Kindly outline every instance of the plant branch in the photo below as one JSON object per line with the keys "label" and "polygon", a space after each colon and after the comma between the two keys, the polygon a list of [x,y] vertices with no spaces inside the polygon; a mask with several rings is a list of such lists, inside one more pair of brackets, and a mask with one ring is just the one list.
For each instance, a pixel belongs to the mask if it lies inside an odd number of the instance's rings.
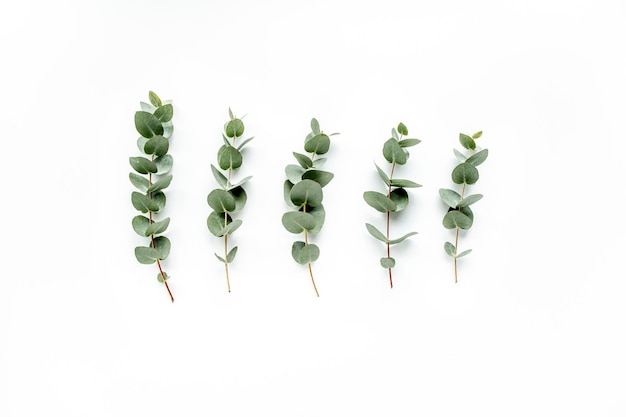
{"label": "plant branch", "polygon": [[[386,209],[386,232],[387,244],[386,242],[387,250],[387,257],[391,259],[390,250],[390,242],[389,244],[390,236],[390,211]],[[390,198],[391,192],[391,180],[392,180],[396,164],[394,160],[389,177],[390,183],[389,182],[387,197]],[[390,266],[388,269],[390,285],[390,288],[393,288],[392,271]]]}
{"label": "plant branch", "polygon": [[[458,283],[457,264],[458,241],[459,239],[459,228],[460,227],[456,226],[455,231],[455,237],[454,258],[454,269],[455,281],[453,282]],[[462,188],[461,195],[461,199],[463,199],[466,185],[466,183],[464,183]]]}
{"label": "plant branch", "polygon": [[[161,264],[159,259],[157,259],[156,262],[163,282],[167,290],[170,297],[172,303],[174,302],[174,298],[167,282],[166,277],[162,269]],[[155,237],[153,233],[151,236],[151,242],[152,248],[156,248],[155,241]],[[149,224],[153,224],[153,214],[151,210],[149,213]],[[152,173],[149,173],[149,187],[152,186]],[[149,193],[150,200],[152,200],[152,193]],[[152,160],[154,160],[154,155],[152,155]]]}

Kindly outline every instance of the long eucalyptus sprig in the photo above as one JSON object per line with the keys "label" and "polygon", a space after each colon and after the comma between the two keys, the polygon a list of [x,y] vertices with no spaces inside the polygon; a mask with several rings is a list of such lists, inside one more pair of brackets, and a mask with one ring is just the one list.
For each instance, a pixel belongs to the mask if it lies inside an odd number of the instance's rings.
{"label": "long eucalyptus sprig", "polygon": [[148,213],[148,217],[140,214],[132,219],[132,226],[136,233],[143,237],[149,237],[149,246],[139,246],[135,248],[135,255],[138,261],[143,264],[151,264],[156,262],[158,269],[157,280],[165,285],[172,303],[174,299],[167,282],[169,275],[163,271],[161,262],[169,256],[171,244],[166,236],[157,236],[166,231],[170,221],[169,217],[156,221],[155,216],[162,211],[166,203],[166,197],[163,190],[170,185],[172,178],[168,173],[171,169],[173,164],[173,157],[168,154],[169,146],[169,140],[173,131],[172,119],[173,115],[173,107],[171,103],[163,103],[155,92],[149,91],[149,103],[141,102],[141,111],[135,112],[135,126],[141,136],[137,140],[137,145],[140,151],[147,156],[129,157],[130,164],[137,173],[129,173],[130,182],[139,190],[131,193],[131,201],[134,207],[142,213]]}
{"label": "long eucalyptus sprig", "polygon": [[368,231],[373,237],[386,244],[387,256],[380,259],[381,267],[388,269],[390,287],[393,288],[392,269],[397,261],[391,256],[391,246],[400,243],[418,232],[410,232],[397,239],[390,239],[390,225],[391,213],[396,213],[405,209],[409,202],[409,196],[405,188],[414,188],[422,186],[410,180],[393,178],[396,166],[406,164],[409,157],[408,147],[414,146],[420,143],[420,139],[403,139],[403,136],[408,135],[408,130],[402,122],[396,128],[391,129],[392,137],[385,142],[382,150],[384,158],[391,164],[390,172],[388,176],[379,166],[375,164],[378,174],[385,184],[387,190],[386,194],[375,191],[365,191],[363,197],[366,203],[378,211],[386,214],[386,233],[383,233],[369,222],[365,224]]}
{"label": "long eucalyptus sprig", "polygon": [[242,210],[246,203],[247,196],[243,186],[251,177],[251,175],[236,183],[232,182],[232,173],[241,167],[243,160],[242,149],[252,138],[247,138],[237,145],[237,140],[241,138],[244,132],[244,124],[242,120],[234,116],[229,107],[229,114],[230,120],[225,124],[222,136],[224,143],[217,152],[218,166],[226,172],[224,174],[212,164],[211,168],[214,176],[221,188],[215,189],[208,194],[207,201],[213,212],[207,217],[207,225],[209,230],[214,236],[223,238],[223,257],[215,253],[218,260],[224,263],[226,280],[228,292],[231,291],[229,276],[229,264],[233,262],[239,246],[228,249],[228,236],[241,226],[242,220],[233,220],[232,215]]}
{"label": "long eucalyptus sprig", "polygon": [[311,156],[292,152],[299,165],[287,165],[285,169],[287,179],[284,183],[284,200],[292,210],[285,213],[282,217],[282,222],[286,230],[295,234],[303,233],[303,241],[295,241],[292,246],[292,257],[298,264],[307,265],[315,293],[319,297],[312,270],[311,263],[319,258],[320,251],[318,246],[309,242],[309,236],[319,233],[325,220],[325,210],[322,204],[323,196],[322,188],[330,182],[334,176],[331,172],[320,170],[327,159],[317,157],[328,152],[330,147],[330,137],[339,133],[327,135],[321,131],[318,122],[314,117],[311,121],[311,132],[305,137],[304,148]]}
{"label": "long eucalyptus sprig", "polygon": [[458,283],[457,264],[457,259],[470,253],[473,249],[468,249],[458,253],[459,229],[467,230],[471,228],[475,216],[469,206],[480,200],[483,196],[479,194],[465,196],[467,185],[476,183],[479,178],[479,173],[476,167],[484,162],[488,156],[488,150],[478,148],[475,141],[482,136],[482,130],[470,136],[460,133],[459,139],[462,146],[468,151],[466,155],[454,148],[454,153],[460,163],[453,170],[451,176],[453,182],[462,186],[460,194],[452,189],[440,189],[439,193],[443,202],[448,206],[448,210],[443,219],[443,226],[448,229],[455,229],[455,243],[445,242],[444,247],[445,252],[454,259],[454,275],[455,283]]}

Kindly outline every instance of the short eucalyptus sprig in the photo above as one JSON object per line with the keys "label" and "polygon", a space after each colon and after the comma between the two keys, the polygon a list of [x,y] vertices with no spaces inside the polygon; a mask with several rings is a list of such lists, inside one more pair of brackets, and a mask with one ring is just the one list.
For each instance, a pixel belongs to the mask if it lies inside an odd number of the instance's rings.
{"label": "short eucalyptus sprig", "polygon": [[134,207],[142,213],[148,213],[148,217],[140,214],[132,219],[132,226],[136,233],[143,237],[149,237],[149,246],[139,246],[135,248],[135,255],[138,261],[143,264],[151,264],[156,262],[158,269],[157,280],[165,285],[172,303],[174,299],[167,282],[170,276],[164,271],[160,262],[168,257],[171,245],[170,240],[164,236],[157,236],[166,231],[170,221],[169,217],[159,221],[155,221],[155,215],[162,211],[166,203],[166,197],[163,190],[169,186],[173,175],[167,175],[173,164],[173,157],[167,153],[169,149],[169,140],[173,131],[172,119],[173,115],[173,107],[171,103],[163,103],[155,92],[149,91],[149,103],[141,102],[141,111],[135,112],[135,126],[141,136],[137,140],[138,149],[148,157],[141,156],[129,158],[130,164],[136,173],[129,173],[130,182],[139,190],[131,193],[131,201]]}
{"label": "short eucalyptus sprig", "polygon": [[217,152],[218,166],[226,172],[224,174],[212,164],[211,168],[214,176],[221,189],[215,189],[208,194],[207,201],[213,212],[207,217],[207,225],[210,232],[217,237],[223,237],[223,257],[215,253],[218,260],[224,263],[226,280],[228,292],[231,291],[229,276],[229,264],[234,261],[238,249],[236,245],[228,251],[228,236],[241,226],[242,220],[233,220],[232,215],[242,210],[246,203],[247,196],[243,186],[251,177],[251,175],[236,183],[231,182],[232,173],[240,168],[243,162],[242,149],[252,138],[247,138],[237,145],[237,140],[241,138],[244,132],[244,124],[242,120],[235,117],[229,107],[229,114],[230,120],[225,124],[222,136],[224,143]]}
{"label": "short eucalyptus sprig", "polygon": [[298,264],[307,265],[315,293],[319,297],[312,270],[311,263],[318,259],[320,251],[318,246],[309,242],[309,236],[319,233],[325,220],[325,210],[322,204],[323,196],[322,188],[330,182],[334,176],[331,172],[320,170],[327,159],[317,157],[327,153],[330,147],[330,137],[339,133],[327,135],[321,131],[318,122],[314,117],[311,121],[311,132],[305,137],[304,148],[311,156],[292,152],[299,165],[287,165],[285,169],[287,179],[284,183],[284,198],[287,205],[293,209],[282,216],[282,222],[286,230],[295,234],[303,233],[303,241],[295,241],[292,246],[292,257]]}
{"label": "short eucalyptus sprig", "polygon": [[471,253],[471,248],[459,253],[458,249],[459,233],[460,229],[466,230],[470,229],[473,223],[474,216],[470,206],[478,201],[483,197],[481,194],[465,195],[467,185],[476,183],[479,178],[479,173],[476,167],[485,161],[488,156],[488,150],[478,148],[475,141],[482,136],[482,130],[470,136],[460,133],[459,139],[461,144],[467,151],[467,156],[454,148],[454,153],[460,163],[453,170],[451,176],[453,182],[462,186],[460,194],[450,189],[440,189],[439,193],[442,200],[449,208],[443,219],[443,226],[448,229],[455,229],[455,243],[445,242],[444,247],[446,253],[454,259],[454,273],[455,283],[458,283],[457,264],[457,259]]}
{"label": "short eucalyptus sprig", "polygon": [[388,269],[390,287],[393,288],[392,269],[395,265],[395,260],[391,255],[391,246],[400,243],[418,232],[410,232],[397,239],[390,239],[390,223],[391,213],[399,212],[405,209],[409,202],[409,197],[405,188],[414,188],[422,186],[410,180],[393,178],[396,166],[406,164],[409,157],[409,153],[406,148],[419,144],[421,141],[417,139],[403,139],[402,137],[408,134],[408,129],[402,122],[396,128],[391,129],[392,137],[385,142],[382,150],[384,158],[391,164],[390,172],[388,176],[379,166],[375,164],[378,173],[387,188],[386,194],[374,191],[365,191],[363,197],[366,203],[378,211],[386,214],[386,233],[383,233],[369,222],[365,224],[368,231],[374,238],[386,244],[387,256],[380,259],[381,267]]}

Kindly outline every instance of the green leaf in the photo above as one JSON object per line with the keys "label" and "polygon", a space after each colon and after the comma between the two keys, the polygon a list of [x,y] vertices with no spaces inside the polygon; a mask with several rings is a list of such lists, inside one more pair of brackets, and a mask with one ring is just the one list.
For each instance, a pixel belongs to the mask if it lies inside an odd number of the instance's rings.
{"label": "green leaf", "polygon": [[149,180],[146,178],[140,175],[133,173],[129,173],[129,178],[132,184],[138,189],[143,192],[146,192],[149,186]]}
{"label": "green leaf", "polygon": [[482,199],[483,195],[479,194],[475,194],[466,197],[459,202],[458,205],[460,207],[470,206],[471,205]]}
{"label": "green leaf", "polygon": [[402,123],[399,123],[397,127],[397,130],[400,134],[405,136],[408,135],[408,130],[406,126]]}
{"label": "green leaf", "polygon": [[156,109],[156,107],[151,104],[144,102],[140,102],[140,106],[141,110],[151,113],[153,113]]}
{"label": "green leaf", "polygon": [[376,239],[379,240],[384,243],[387,243],[387,239],[383,233],[379,231],[376,227],[371,224],[367,223],[365,223],[367,229],[371,236],[372,236]]}
{"label": "green leaf", "polygon": [[456,256],[457,259],[465,256],[472,252],[472,249],[467,249],[469,250],[466,250],[462,252],[457,255]]}
{"label": "green leaf", "polygon": [[242,155],[235,147],[231,146],[223,146],[218,153],[218,164],[222,170],[232,169],[238,169],[242,164]]}
{"label": "green leaf", "polygon": [[219,213],[230,212],[236,208],[236,204],[235,199],[232,194],[227,191],[219,189],[215,189],[208,194],[207,201],[209,206],[214,210]]}
{"label": "green leaf", "polygon": [[285,180],[283,188],[284,199],[287,205],[291,207],[296,208],[296,207],[292,202],[290,198],[290,194],[292,187],[293,189],[293,184],[290,180]]}
{"label": "green leaf", "polygon": [[411,147],[421,143],[421,140],[417,139],[403,139],[405,140],[400,140],[398,143],[402,148]]}
{"label": "green leaf", "polygon": [[144,151],[148,154],[153,154],[158,157],[165,155],[168,151],[169,147],[169,141],[164,136],[158,135],[149,139],[144,146]]}
{"label": "green leaf", "polygon": [[297,245],[297,249],[295,246],[298,242],[294,242],[294,245],[292,245],[292,255],[296,261],[300,264],[304,265],[315,261],[319,258],[320,252],[319,247],[314,244],[304,244],[303,246]]}
{"label": "green leaf", "polygon": [[154,162],[157,168],[157,170],[156,174],[159,175],[167,174],[171,169],[173,165],[173,157],[170,155],[164,155],[160,157],[159,157],[154,160]]}
{"label": "green leaf", "polygon": [[395,212],[399,212],[406,208],[409,202],[409,197],[407,191],[402,188],[398,188],[393,190],[390,194],[390,199],[396,204],[396,208]]}
{"label": "green leaf", "polygon": [[233,190],[234,189],[240,187],[250,180],[252,177],[253,176],[248,176],[236,183],[230,185],[229,190]]}
{"label": "green leaf", "polygon": [[464,154],[459,151],[455,149],[453,149],[454,153],[456,157],[461,163],[466,162],[467,158]]}
{"label": "green leaf", "polygon": [[299,153],[293,152],[294,157],[295,157],[302,168],[307,169],[312,168],[313,164],[312,160],[307,156]]}
{"label": "green leaf", "polygon": [[296,234],[301,233],[305,230],[313,230],[316,226],[316,222],[315,218],[312,214],[298,211],[294,211],[285,213],[282,217],[282,223],[286,230],[292,233]]}
{"label": "green leaf", "polygon": [[452,210],[445,215],[443,219],[443,224],[445,228],[450,229],[454,229],[458,227],[462,229],[469,229],[472,223],[471,219],[466,215],[457,210]]}
{"label": "green leaf", "polygon": [[149,236],[145,234],[150,222],[149,218],[146,217],[141,215],[136,215],[132,220],[132,226],[135,232],[142,237]]}
{"label": "green leaf", "polygon": [[238,248],[239,247],[235,246],[228,252],[226,259],[228,263],[232,263],[234,260],[237,253]]}
{"label": "green leaf", "polygon": [[309,230],[309,233],[316,234],[320,232],[325,221],[325,210],[323,204],[317,206],[310,209],[307,213],[311,214],[315,218],[316,224],[314,228]]}
{"label": "green leaf", "polygon": [[474,133],[472,136],[473,139],[477,139],[481,137],[483,132],[481,131]]}
{"label": "green leaf", "polygon": [[235,118],[226,123],[225,128],[225,133],[227,137],[232,138],[241,137],[244,132],[244,124],[241,119]]}
{"label": "green leaf", "polygon": [[230,107],[229,107],[228,111],[229,117],[231,120],[234,119],[235,119],[235,117]]}
{"label": "green leaf", "polygon": [[410,232],[399,238],[391,240],[389,242],[390,245],[394,245],[400,243],[405,240],[409,237],[417,234],[417,232]]}
{"label": "green leaf", "polygon": [[416,188],[421,187],[421,185],[412,181],[404,179],[391,179],[390,182],[391,182],[391,186],[409,188]]}
{"label": "green leaf", "polygon": [[293,186],[293,187],[290,193],[290,199],[296,206],[300,207],[305,205],[308,207],[314,207],[320,205],[323,199],[323,193],[321,185],[314,181],[309,179],[304,179]]}
{"label": "green leaf", "polygon": [[158,212],[162,210],[165,206],[166,202],[166,198],[165,194],[161,191],[159,191],[152,194],[152,199],[158,206],[158,210],[154,212]]}
{"label": "green leaf", "polygon": [[444,249],[446,253],[450,256],[454,257],[455,247],[452,243],[448,242],[445,242],[444,245]]}
{"label": "green leaf", "polygon": [[311,125],[312,132],[316,135],[321,133],[319,122],[314,118],[312,118],[311,121],[310,125]]}
{"label": "green leaf", "polygon": [[295,184],[301,181],[302,179],[302,175],[303,175],[305,171],[301,166],[291,164],[286,166],[285,171],[286,176],[291,183]]}
{"label": "green leaf", "polygon": [[314,153],[319,155],[327,153],[329,149],[330,145],[330,140],[327,134],[321,133],[316,135],[309,139],[305,140],[304,149],[310,153]]}
{"label": "green leaf", "polygon": [[214,177],[217,183],[223,188],[227,188],[227,179],[215,166],[211,164],[211,169]]}
{"label": "green leaf", "polygon": [[[467,216],[470,220],[473,225],[474,215],[470,207],[468,206],[464,206],[459,208],[460,212]],[[471,223],[470,226],[471,228]]]}
{"label": "green leaf", "polygon": [[130,157],[129,160],[130,164],[134,170],[141,174],[156,173],[157,171],[157,167],[155,163],[143,157]]}
{"label": "green leaf", "polygon": [[219,260],[224,263],[226,263],[225,259],[218,255],[216,254],[218,253],[214,253],[214,254],[218,260]]}
{"label": "green leaf", "polygon": [[169,139],[172,135],[174,129],[171,121],[161,124],[163,125],[163,135],[164,137]]}
{"label": "green leaf", "polygon": [[380,263],[382,267],[386,269],[393,268],[395,265],[395,259],[391,257],[384,257],[380,259]]}
{"label": "green leaf", "polygon": [[458,184],[473,184],[477,182],[479,178],[479,173],[475,166],[467,162],[460,164],[456,166],[452,172],[452,181]]}
{"label": "green leaf", "polygon": [[134,207],[138,210],[144,213],[152,211],[155,212],[159,210],[159,207],[155,201],[154,201],[148,196],[138,192],[132,192],[131,197],[131,201]]}
{"label": "green leaf", "polygon": [[135,256],[139,263],[144,264],[151,264],[155,262],[159,258],[160,252],[155,249],[151,247],[139,246],[135,248]]}
{"label": "green leaf", "polygon": [[456,192],[452,190],[448,189],[439,189],[439,194],[443,202],[452,208],[456,208],[461,200],[462,199],[460,195]]}
{"label": "green leaf", "polygon": [[147,191],[148,193],[153,192],[159,191],[168,187],[170,184],[172,180],[172,175],[167,175],[162,178],[149,187]]}
{"label": "green leaf", "polygon": [[166,259],[169,255],[171,246],[170,240],[164,236],[159,236],[154,238],[153,243],[154,241],[154,248],[158,251],[159,255],[158,259],[162,260]]}
{"label": "green leaf", "polygon": [[318,183],[322,187],[326,186],[334,177],[334,174],[326,171],[312,169],[307,171],[302,175],[302,179],[307,179],[312,180]]}
{"label": "green leaf", "polygon": [[237,148],[237,150],[241,151],[245,145],[251,141],[254,137],[249,137],[251,138],[246,139],[242,142],[241,142]]}
{"label": "green leaf", "polygon": [[167,104],[157,108],[154,112],[154,116],[162,123],[169,122],[173,117],[173,113],[174,113],[172,104]]}
{"label": "green leaf", "polygon": [[135,125],[137,130],[143,137],[150,138],[156,135],[163,135],[164,131],[161,123],[157,117],[150,113],[142,111],[137,111],[135,114]]}
{"label": "green leaf", "polygon": [[155,222],[149,225],[144,233],[144,236],[149,236],[154,234],[154,235],[162,233],[166,231],[168,227],[170,222],[170,218],[168,217],[159,222]]}
{"label": "green leaf", "polygon": [[292,256],[295,261],[299,263],[299,254],[306,244],[302,241],[295,241],[292,245]]}
{"label": "green leaf", "polygon": [[238,219],[229,223],[222,229],[221,234],[223,236],[229,234],[231,234],[241,226],[243,222],[239,219]]}
{"label": "green leaf", "polygon": [[461,143],[463,147],[470,150],[474,150],[476,148],[476,144],[474,140],[469,136],[462,133],[460,133],[459,136],[460,143]]}
{"label": "green leaf", "polygon": [[389,186],[390,184],[390,180],[386,173],[376,164],[375,164],[377,171],[382,180],[386,183],[385,184]]}
{"label": "green leaf", "polygon": [[394,162],[400,165],[404,165],[407,161],[407,155],[399,144],[396,140],[392,138],[386,141],[383,147],[383,154],[386,160],[390,163]]}
{"label": "green leaf", "polygon": [[466,161],[467,162],[475,166],[477,166],[481,164],[487,159],[488,155],[488,151],[487,149],[483,149],[469,157]]}
{"label": "green leaf", "polygon": [[244,207],[247,201],[247,195],[243,187],[238,186],[230,190],[229,191],[234,198],[235,202],[235,209],[231,211],[234,213],[240,212]]}
{"label": "green leaf", "polygon": [[157,278],[158,282],[163,283],[165,278],[165,282],[166,281],[170,278],[168,274],[165,272],[163,272],[163,276],[160,271],[158,274],[157,272]]}
{"label": "green leaf", "polygon": [[321,168],[327,161],[327,158],[318,158],[313,160],[313,167],[317,169]]}
{"label": "green leaf", "polygon": [[162,102],[158,95],[152,91],[149,91],[149,99],[151,103],[154,107],[158,107],[162,105]]}
{"label": "green leaf", "polygon": [[373,191],[367,191],[363,193],[363,197],[366,203],[375,209],[381,212],[396,211],[397,207],[395,203],[389,198],[385,195],[381,193]]}
{"label": "green leaf", "polygon": [[222,214],[212,211],[207,218],[206,221],[207,228],[208,228],[212,235],[219,237],[225,236],[222,233],[222,229],[224,229],[224,214]]}

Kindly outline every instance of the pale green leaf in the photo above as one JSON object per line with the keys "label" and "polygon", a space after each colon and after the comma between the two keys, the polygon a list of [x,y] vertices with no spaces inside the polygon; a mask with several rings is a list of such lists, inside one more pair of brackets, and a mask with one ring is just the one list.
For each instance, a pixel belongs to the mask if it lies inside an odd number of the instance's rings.
{"label": "pale green leaf", "polygon": [[321,133],[319,122],[314,118],[312,118],[311,121],[310,125],[311,125],[312,132],[316,135]]}
{"label": "pale green leaf", "polygon": [[134,251],[137,261],[142,264],[152,264],[158,259],[160,255],[159,251],[151,247],[137,246]]}
{"label": "pale green leaf", "polygon": [[153,192],[159,191],[168,187],[170,184],[172,180],[172,175],[167,175],[162,178],[150,186],[147,191],[148,193]]}
{"label": "pale green leaf", "polygon": [[458,227],[462,229],[468,229],[471,227],[472,223],[471,219],[466,215],[457,210],[452,210],[447,213],[444,217],[443,222],[444,227],[448,229],[454,229]]}
{"label": "pale green leaf", "polygon": [[325,210],[323,204],[317,206],[310,209],[307,213],[311,214],[315,219],[316,224],[314,228],[309,230],[309,233],[316,234],[320,232],[325,221]]}
{"label": "pale green leaf", "polygon": [[159,255],[158,259],[163,260],[167,258],[170,252],[171,245],[170,241],[167,237],[163,236],[159,236],[154,238],[153,243],[154,248],[158,251]]}
{"label": "pale green leaf", "polygon": [[409,197],[407,191],[402,188],[395,188],[390,194],[390,199],[396,204],[396,208],[395,212],[400,212],[408,206],[409,201]]}
{"label": "pale green leaf", "polygon": [[306,155],[295,152],[292,153],[302,168],[307,169],[312,168],[313,164],[312,160],[307,156]]}
{"label": "pale green leaf", "polygon": [[383,268],[388,269],[393,268],[395,265],[395,259],[392,257],[383,257],[381,258],[380,259],[380,263]]}
{"label": "pale green leaf", "polygon": [[445,242],[444,245],[444,249],[446,253],[450,256],[454,257],[455,247],[452,243],[448,242]]}
{"label": "pale green leaf", "polygon": [[211,169],[214,177],[218,184],[223,188],[227,188],[227,179],[215,166],[211,164]]}
{"label": "pale green leaf", "polygon": [[460,195],[455,191],[448,189],[439,189],[439,194],[443,202],[447,205],[452,208],[456,208],[461,200],[462,199]]}
{"label": "pale green leaf", "polygon": [[483,149],[469,157],[466,161],[467,162],[475,166],[477,166],[481,164],[487,159],[488,155],[488,151],[487,149]]}
{"label": "pale green leaf", "polygon": [[149,180],[146,178],[140,175],[133,173],[129,173],[129,178],[132,184],[138,189],[143,192],[146,192],[149,186]]}
{"label": "pale green leaf", "polygon": [[158,95],[154,92],[153,91],[149,91],[149,99],[151,103],[154,107],[158,107],[162,105],[162,102]]}
{"label": "pale green leaf", "polygon": [[232,263],[234,260],[237,253],[238,248],[239,247],[235,246],[228,252],[226,259],[228,263]]}
{"label": "pale green leaf", "polygon": [[402,242],[408,238],[409,237],[417,234],[417,232],[410,232],[399,238],[391,240],[389,240],[389,244],[392,245],[394,245]]}
{"label": "pale green leaf", "polygon": [[148,154],[152,154],[158,157],[165,155],[168,151],[169,147],[169,141],[164,137],[160,135],[156,135],[149,139],[144,146],[144,151]]}
{"label": "pale green leaf", "polygon": [[410,188],[417,188],[422,186],[422,185],[406,179],[391,179],[390,182],[391,182],[391,186],[397,187]]}
{"label": "pale green leaf", "polygon": [[[305,244],[297,253],[297,259],[295,256],[294,258],[298,263],[304,265],[315,261],[319,258],[320,252],[319,247],[314,244]],[[292,256],[294,251],[292,246]]]}
{"label": "pale green leaf", "polygon": [[400,165],[406,164],[407,160],[407,155],[403,149],[396,140],[392,138],[388,140],[384,143],[383,150],[383,154],[386,160],[391,163],[395,162]]}
{"label": "pale green leaf", "polygon": [[466,162],[467,158],[465,155],[456,149],[453,149],[454,153],[456,157],[461,163]]}
{"label": "pale green leaf", "polygon": [[222,237],[224,235],[231,234],[239,228],[242,224],[242,220],[238,219],[234,220],[222,229],[221,233]]}
{"label": "pale green leaf", "polygon": [[219,189],[215,189],[208,194],[207,201],[210,207],[214,210],[219,213],[230,212],[236,208],[236,204],[235,199],[232,194],[227,191]]}
{"label": "pale green leaf", "polygon": [[460,143],[461,143],[463,147],[469,150],[473,150],[476,148],[476,144],[473,138],[469,136],[462,133],[460,133],[459,136]]}
{"label": "pale green leaf", "polygon": [[472,252],[472,249],[467,249],[469,250],[466,250],[462,252],[457,255],[456,254],[456,258],[460,258],[465,256]]}
{"label": "pale green leaf", "polygon": [[411,147],[421,143],[421,140],[417,139],[402,139],[404,140],[400,140],[398,143],[402,148]]}
{"label": "pale green leaf", "polygon": [[251,141],[255,137],[251,137],[246,139],[237,146],[237,150],[241,151],[245,145]]}
{"label": "pale green leaf", "polygon": [[326,186],[334,177],[334,174],[326,171],[312,169],[307,171],[302,175],[302,179],[307,179],[312,180],[318,183],[322,187]]}
{"label": "pale green leaf", "polygon": [[235,118],[226,123],[225,128],[225,133],[227,137],[232,138],[241,137],[244,132],[244,124],[241,119]]}
{"label": "pale green leaf", "polygon": [[229,185],[231,186],[227,188],[230,190],[232,190],[236,188],[241,187],[252,178],[252,176],[248,176],[236,183]]}
{"label": "pale green leaf", "polygon": [[152,200],[157,204],[158,208],[155,212],[161,211],[165,206],[166,202],[166,198],[165,194],[161,191],[159,191],[152,194]]}
{"label": "pale green leaf", "polygon": [[159,222],[155,222],[149,225],[144,233],[144,236],[147,236],[154,235],[162,233],[166,231],[168,227],[170,222],[170,218],[168,217]]}
{"label": "pale green leaf", "polygon": [[389,198],[385,195],[381,193],[373,191],[367,191],[363,193],[363,197],[366,203],[378,211],[383,212],[392,211],[396,211],[397,207],[395,203]]}
{"label": "pale green leaf", "polygon": [[173,165],[173,158],[171,155],[167,154],[162,156],[155,159],[154,162],[157,168],[157,170],[156,174],[159,175],[163,175],[168,173],[171,169]]}
{"label": "pale green leaf", "polygon": [[135,114],[135,126],[137,130],[143,137],[150,138],[156,135],[164,135],[163,127],[159,119],[152,114],[147,112],[141,111],[137,111]]}
{"label": "pale green leaf", "polygon": [[231,146],[223,146],[218,153],[218,164],[222,170],[232,169],[238,169],[242,164],[242,155],[235,147]]}
{"label": "pale green leaf", "polygon": [[383,233],[381,232],[374,226],[372,224],[366,223],[366,228],[372,237],[373,236],[375,239],[379,240],[384,243],[387,243],[387,239]]}
{"label": "pale green leaf", "polygon": [[247,201],[247,195],[243,187],[238,186],[229,190],[235,201],[235,209],[231,213],[236,213],[241,211],[244,207]]}
{"label": "pale green leaf", "polygon": [[141,215],[136,215],[132,220],[132,226],[135,232],[142,237],[149,236],[145,234],[147,229],[150,224],[150,220],[146,217]]}
{"label": "pale green leaf", "polygon": [[162,123],[168,122],[172,120],[174,111],[173,108],[172,104],[165,104],[165,105],[158,107],[153,113],[156,118]]}
{"label": "pale green leaf", "polygon": [[457,184],[473,184],[477,182],[479,178],[479,173],[475,166],[467,162],[458,165],[453,169],[451,177],[453,182]]}
{"label": "pale green leaf", "polygon": [[157,171],[157,167],[155,163],[146,158],[142,157],[130,157],[129,160],[131,167],[137,172],[141,174],[156,173]]}
{"label": "pale green leaf", "polygon": [[483,132],[481,131],[474,133],[472,136],[473,139],[477,139],[481,137]]}
{"label": "pale green leaf", "polygon": [[390,184],[390,180],[386,173],[376,164],[375,164],[377,171],[382,180],[384,181],[387,186],[391,185]]}
{"label": "pale green leaf", "polygon": [[312,214],[303,212],[295,211],[285,213],[282,217],[282,223],[286,230],[294,234],[301,233],[305,230],[313,230],[316,226],[316,222],[315,218]]}
{"label": "pale green leaf", "polygon": [[304,179],[293,186],[293,187],[290,193],[290,198],[293,203],[294,204],[299,207],[306,205],[308,207],[314,207],[320,205],[323,199],[323,193],[321,185],[312,180]]}
{"label": "pale green leaf", "polygon": [[309,139],[305,140],[304,148],[307,152],[316,154],[320,155],[328,152],[330,145],[330,140],[327,134],[321,133],[316,135]]}
{"label": "pale green leaf", "polygon": [[294,184],[300,182],[305,171],[301,166],[295,165],[290,164],[286,166],[285,171],[286,176],[289,181]]}
{"label": "pale green leaf", "polygon": [[461,200],[458,204],[459,207],[463,207],[472,205],[484,197],[480,194],[475,194],[466,197]]}
{"label": "pale green leaf", "polygon": [[154,201],[148,196],[138,192],[132,192],[131,197],[131,201],[134,207],[138,210],[144,213],[151,211],[154,212],[159,210],[159,207],[155,201]]}
{"label": "pale green leaf", "polygon": [[405,136],[408,135],[408,130],[406,126],[401,122],[400,122],[397,127],[397,130],[400,134]]}

